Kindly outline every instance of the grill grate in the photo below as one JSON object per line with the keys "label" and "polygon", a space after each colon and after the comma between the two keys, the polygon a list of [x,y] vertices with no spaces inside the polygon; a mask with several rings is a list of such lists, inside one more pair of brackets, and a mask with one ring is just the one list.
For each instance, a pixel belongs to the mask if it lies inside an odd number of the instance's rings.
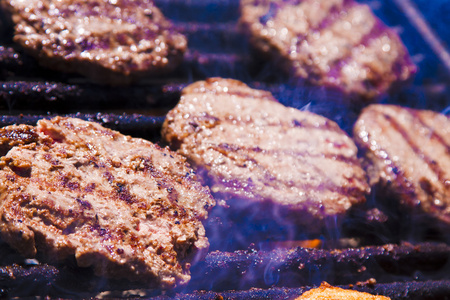
{"label": "grill grate", "polygon": [[[259,288],[259,298],[268,293],[287,291],[299,293],[298,287],[319,285],[323,280],[335,285],[354,284],[361,289],[359,282],[372,282],[374,277],[378,283],[368,284],[374,288],[388,287],[390,283],[397,282],[398,290],[410,286],[404,281],[411,282],[420,287],[427,280],[434,283],[445,282],[450,283],[449,271],[450,261],[450,246],[443,244],[422,243],[415,245],[408,244],[376,246],[337,250],[325,250],[300,248],[290,249],[279,249],[271,251],[238,251],[231,253],[217,251],[208,254],[203,262],[196,265],[192,270],[192,281],[181,292],[187,293],[183,299],[189,299],[189,294],[198,295],[196,291],[207,290],[230,295],[230,290],[247,290],[247,298],[254,294],[254,288]],[[90,269],[77,269],[75,261],[67,261],[64,265],[54,266],[43,264],[36,265],[15,255],[14,261],[23,264],[0,267],[0,288],[5,296],[11,297],[22,296],[23,291],[37,295],[66,295],[71,293],[92,297],[104,291],[116,291],[121,294],[125,290],[143,288],[136,283],[108,280],[94,276]],[[153,290],[142,290],[148,297],[158,292]],[[7,246],[3,245],[2,254],[6,252]],[[213,293],[203,295],[210,297]]]}
{"label": "grill grate", "polygon": [[231,253],[216,251],[209,254],[204,261],[198,264],[193,270],[194,277],[191,283],[195,289],[211,289],[217,291],[229,289],[246,290],[254,287],[263,288],[268,288],[272,286],[287,287],[318,285],[323,281],[333,284],[347,284],[376,278],[377,282],[393,282],[402,280],[429,279],[450,279],[448,275],[450,258],[450,247],[444,244],[434,244],[426,243],[415,245],[410,244],[374,246],[359,248],[325,250],[301,248],[291,249],[278,249],[270,251],[238,251]]}
{"label": "grill grate", "polygon": [[[341,95],[299,82],[292,82],[274,66],[254,55],[237,23],[239,0],[155,0],[163,12],[189,38],[189,49],[181,66],[171,74],[158,78],[145,79],[133,86],[125,88],[97,86],[76,75],[53,72],[39,66],[34,59],[25,54],[12,43],[10,34],[0,19],[0,126],[18,123],[35,124],[38,119],[62,114],[98,122],[107,127],[135,136],[158,141],[165,113],[177,103],[181,89],[191,82],[213,76],[230,77],[241,80],[253,87],[271,91],[283,104],[299,108],[306,107],[333,120],[349,132],[360,108],[348,102]],[[308,289],[299,286],[314,286],[327,279],[332,284],[355,284],[354,288],[371,293],[387,295],[393,299],[448,299],[450,292],[449,264],[450,248],[444,244],[419,243],[416,247],[408,244],[338,250],[296,249],[265,251],[212,252],[192,270],[193,279],[187,288],[155,299],[265,299],[270,298],[289,299]],[[390,26],[396,27],[419,67],[419,72],[411,85],[379,101],[443,111],[450,106],[450,76],[445,60],[449,52],[432,30],[421,30],[416,23],[425,24],[427,20],[438,21],[435,11],[428,10],[429,15],[416,14],[414,19],[404,12],[417,12],[413,2],[404,0],[378,1],[362,1],[368,3],[379,17]],[[0,263],[0,296],[23,297],[35,295],[56,297],[91,296],[106,290],[141,288],[131,283],[116,282],[94,277],[89,270],[75,268],[72,261],[63,266],[35,265],[21,261],[21,265],[13,265],[17,260],[10,260],[3,254]],[[356,285],[357,281],[373,278],[382,283]],[[161,291],[144,291],[143,295],[150,297]],[[137,296],[131,292],[118,291],[120,295]],[[444,23],[447,15],[442,13],[439,22]],[[208,289],[215,292],[200,292]],[[5,248],[2,243],[0,253]],[[435,1],[442,3],[448,0]]]}

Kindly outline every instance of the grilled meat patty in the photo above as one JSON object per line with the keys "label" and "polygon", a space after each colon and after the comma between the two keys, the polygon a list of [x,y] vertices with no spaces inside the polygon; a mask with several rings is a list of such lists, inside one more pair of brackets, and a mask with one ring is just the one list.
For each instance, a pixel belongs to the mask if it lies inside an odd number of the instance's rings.
{"label": "grilled meat patty", "polygon": [[356,95],[369,99],[377,96],[387,91],[394,82],[407,80],[416,70],[410,59],[407,51],[397,34],[392,30],[388,28],[373,14],[368,6],[345,0],[290,0],[286,1],[266,0],[242,0],[241,5],[242,16],[240,21],[247,32],[254,47],[266,55],[270,56],[294,77],[304,79],[314,84],[336,88],[349,95]]}
{"label": "grilled meat patty", "polygon": [[172,25],[162,14],[151,0],[100,0],[96,1],[76,0],[0,0],[3,9],[9,16],[14,26],[14,41],[24,48],[28,53],[37,58],[42,65],[56,70],[67,72],[76,72],[88,77],[96,82],[121,85],[128,84],[142,77],[156,75],[173,70],[180,62],[187,45],[186,39],[182,34],[175,32]]}
{"label": "grilled meat patty", "polygon": [[145,282],[152,286],[167,288],[186,283],[190,278],[189,272],[190,260],[195,255],[207,249],[209,245],[201,221],[207,217],[207,211],[214,203],[209,190],[198,183],[192,170],[187,166],[183,157],[144,140],[123,135],[94,123],[72,118],[57,117],[51,120],[40,120],[35,128],[27,125],[9,126],[0,130],[0,136],[2,156],[0,162],[0,232],[3,239],[25,256],[32,257],[39,251],[49,262],[61,260],[74,255],[80,267],[92,266],[97,275]]}
{"label": "grilled meat patty", "polygon": [[362,169],[356,157],[357,149],[352,140],[332,121],[313,113],[286,107],[276,101],[269,92],[252,89],[237,80],[214,78],[192,84],[184,89],[180,101],[175,108],[168,113],[162,129],[163,138],[193,165],[217,198],[236,201],[240,203],[260,203],[262,207],[267,203],[275,205],[270,211],[286,210],[293,215],[293,222],[308,226],[313,232],[321,228],[313,225],[322,223],[325,219],[343,216],[353,205],[363,202],[369,189]]}
{"label": "grilled meat patty", "polygon": [[368,293],[356,291],[348,289],[344,289],[337,287],[332,286],[324,281],[318,288],[312,289],[306,292],[299,297],[294,300],[337,300],[335,299],[344,300],[390,300],[390,297],[372,295]]}
{"label": "grilled meat patty", "polygon": [[365,159],[365,164],[371,185],[378,185],[398,197],[403,205],[423,213],[429,214],[450,225],[450,119],[444,115],[433,111],[412,109],[393,105],[385,105],[379,104],[370,106],[363,110],[354,127],[354,138]]}

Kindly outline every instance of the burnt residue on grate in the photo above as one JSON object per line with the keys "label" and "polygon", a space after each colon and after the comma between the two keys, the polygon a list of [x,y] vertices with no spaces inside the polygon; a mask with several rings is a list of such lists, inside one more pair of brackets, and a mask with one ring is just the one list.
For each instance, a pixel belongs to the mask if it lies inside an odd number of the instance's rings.
{"label": "burnt residue on grate", "polygon": [[45,265],[39,266],[22,267],[22,266],[16,264],[4,267],[0,267],[0,297],[8,297],[13,294],[18,297],[24,297],[32,295],[39,296],[46,296],[50,291],[55,280],[59,273],[58,269],[52,266]]}

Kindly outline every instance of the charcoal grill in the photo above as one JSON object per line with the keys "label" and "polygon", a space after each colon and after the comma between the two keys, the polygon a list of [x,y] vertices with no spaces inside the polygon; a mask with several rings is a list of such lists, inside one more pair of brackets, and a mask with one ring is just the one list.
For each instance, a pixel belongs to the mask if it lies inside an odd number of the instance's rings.
{"label": "charcoal grill", "polygon": [[[311,249],[299,247],[269,247],[263,243],[246,245],[225,243],[212,240],[211,250],[206,259],[193,266],[191,283],[185,288],[169,292],[147,290],[143,286],[95,277],[90,270],[77,268],[72,260],[60,265],[41,264],[34,260],[25,260],[0,240],[0,296],[11,297],[49,296],[54,297],[92,297],[96,295],[166,299],[290,299],[325,280],[330,283],[363,291],[389,296],[393,299],[450,299],[450,238],[444,229],[429,227],[426,220],[411,219],[392,207],[379,207],[378,199],[374,196],[367,202],[371,211],[387,210],[392,223],[368,222],[367,215],[356,211],[342,231],[322,238],[322,249]],[[181,66],[173,73],[157,79],[145,79],[133,86],[125,88],[97,86],[76,75],[54,72],[40,67],[34,60],[22,52],[11,41],[11,32],[0,22],[0,126],[18,123],[35,124],[38,119],[61,115],[68,115],[98,122],[107,127],[138,137],[158,142],[165,113],[177,103],[181,89],[191,82],[215,76],[236,78],[255,88],[268,90],[285,105],[307,109],[332,119],[349,133],[361,106],[347,101],[343,96],[322,88],[291,81],[275,66],[256,57],[237,25],[239,0],[155,0],[162,11],[189,40],[189,49]],[[398,30],[419,69],[413,83],[378,101],[449,113],[450,104],[450,58],[447,45],[450,41],[448,18],[450,4],[448,0],[429,2],[422,0],[412,2],[408,0],[365,1],[384,22]],[[209,228],[217,225],[213,219]]]}

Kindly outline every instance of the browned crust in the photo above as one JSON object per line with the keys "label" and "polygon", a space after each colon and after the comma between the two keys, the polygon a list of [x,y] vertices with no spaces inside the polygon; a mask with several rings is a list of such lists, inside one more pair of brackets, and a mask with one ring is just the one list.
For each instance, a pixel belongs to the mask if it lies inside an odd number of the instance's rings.
{"label": "browned crust", "polygon": [[412,209],[416,212],[426,213],[437,218],[445,223],[450,225],[450,121],[448,117],[433,111],[412,109],[394,105],[372,105],[364,109],[354,127],[354,138],[362,153],[371,185],[377,185],[382,189],[395,196],[404,206]]}
{"label": "browned crust", "polygon": [[24,2],[13,0],[1,0],[0,5],[8,13],[14,28],[14,41],[20,45],[28,53],[38,59],[39,63],[44,66],[58,71],[79,73],[98,83],[113,85],[128,85],[143,77],[156,76],[173,71],[180,64],[187,46],[187,40],[183,35],[175,31],[172,25],[163,15],[151,0],[115,1],[104,0],[93,2],[67,0],[59,1],[48,0],[44,1],[31,0]]}
{"label": "browned crust", "polygon": [[349,0],[303,1],[246,0],[241,2],[241,13],[240,24],[248,35],[251,43],[259,52],[273,60],[277,66],[294,78],[305,80],[310,83],[338,90],[349,96],[370,101],[388,91],[399,82],[405,82],[417,71],[409,56],[407,50],[396,33],[384,25],[370,10],[367,6]]}
{"label": "browned crust", "polygon": [[336,123],[312,113],[285,107],[274,99],[270,93],[253,89],[235,80],[215,78],[195,83],[184,90],[179,104],[168,113],[162,129],[163,138],[179,153],[187,157],[217,198],[226,199],[228,204],[244,209],[247,207],[254,214],[265,215],[263,208],[267,206],[269,211],[284,211],[294,223],[307,225],[314,231],[319,230],[327,218],[341,218],[351,206],[365,202],[365,195],[369,190],[364,173],[356,157],[356,147],[353,142],[339,127]]}
{"label": "browned crust", "polygon": [[306,292],[299,297],[294,300],[332,300],[336,299],[343,300],[389,300],[389,297],[372,295],[368,293],[334,287],[324,281],[318,288],[312,289]]}
{"label": "browned crust", "polygon": [[166,148],[161,148],[147,141],[123,135],[94,123],[71,118],[57,117],[51,120],[39,120],[37,127],[19,125],[6,127],[0,130],[1,141],[10,148],[0,161],[0,232],[3,239],[25,256],[34,257],[38,251],[44,259],[51,262],[63,260],[74,255],[80,267],[93,267],[97,275],[120,278],[147,283],[149,287],[171,288],[180,284],[186,284],[190,277],[189,273],[190,261],[195,257],[205,255],[209,245],[201,221],[206,219],[208,210],[215,204],[208,189],[201,186],[192,170],[187,166],[184,158]]}

